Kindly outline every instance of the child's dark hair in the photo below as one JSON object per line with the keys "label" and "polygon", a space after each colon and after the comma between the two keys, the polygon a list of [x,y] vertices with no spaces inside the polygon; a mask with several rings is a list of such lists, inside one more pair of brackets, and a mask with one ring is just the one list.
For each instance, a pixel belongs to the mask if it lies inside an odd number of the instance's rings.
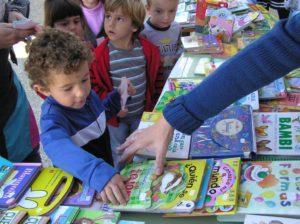
{"label": "child's dark hair", "polygon": [[81,8],[79,4],[72,0],[45,0],[44,5],[44,9],[45,15],[44,24],[45,26],[54,27],[54,24],[58,21],[62,20],[69,17],[76,16],[80,16],[83,23],[84,25],[84,16]]}
{"label": "child's dark hair", "polygon": [[30,43],[29,48],[29,55],[25,63],[25,69],[28,73],[32,85],[38,84],[46,88],[48,87],[49,83],[51,83],[51,76],[57,72],[62,72],[68,75],[79,70],[80,66],[85,62],[89,62],[93,59],[90,51],[84,44],[80,39],[73,34],[56,29],[52,28],[46,28],[45,31],[37,35],[37,37]]}

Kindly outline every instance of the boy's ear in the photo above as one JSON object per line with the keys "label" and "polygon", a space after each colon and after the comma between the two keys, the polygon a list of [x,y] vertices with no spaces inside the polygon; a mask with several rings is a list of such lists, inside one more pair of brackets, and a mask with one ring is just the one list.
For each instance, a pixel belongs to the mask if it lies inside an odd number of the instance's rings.
{"label": "boy's ear", "polygon": [[38,84],[35,84],[31,87],[38,93],[44,94],[43,95],[48,97],[49,95],[50,97],[50,93],[48,89],[43,86]]}

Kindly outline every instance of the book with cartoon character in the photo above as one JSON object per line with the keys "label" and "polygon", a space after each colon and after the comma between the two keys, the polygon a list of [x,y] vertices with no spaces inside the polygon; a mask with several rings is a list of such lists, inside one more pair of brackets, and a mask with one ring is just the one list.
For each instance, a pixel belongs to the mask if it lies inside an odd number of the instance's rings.
{"label": "book with cartoon character", "polygon": [[155,161],[150,160],[139,163],[128,164],[120,173],[125,176],[130,176],[130,180],[126,184],[126,189],[130,198],[126,206],[112,206],[113,209],[121,211],[134,211],[156,213],[164,213],[191,212],[194,208],[199,192],[206,163],[206,160],[167,161],[164,174],[160,176],[155,176]]}
{"label": "book with cartoon character", "polygon": [[174,91],[167,91],[163,92],[159,100],[155,106],[154,111],[157,112],[162,112],[168,103],[169,103],[173,101],[178,97],[184,94],[185,94],[189,92],[186,90],[178,90]]}
{"label": "book with cartoon character", "polygon": [[62,204],[64,205],[71,206],[89,206],[92,204],[95,192],[95,190],[86,185],[83,185],[82,182],[77,179],[76,180],[71,190],[71,191]]}
{"label": "book with cartoon character", "polygon": [[271,216],[273,217],[268,216],[256,215],[246,215],[246,217],[244,223],[245,224],[298,224],[300,223],[300,219],[293,219],[289,218],[277,217]]}
{"label": "book with cartoon character", "polygon": [[0,186],[2,186],[2,185],[7,178],[11,173],[13,170],[13,163],[6,159],[0,156]]}
{"label": "book with cartoon character", "polygon": [[256,150],[256,145],[251,106],[245,105],[241,105],[239,106],[234,106],[227,108],[214,117],[206,120],[203,125],[193,132],[190,147],[190,158],[215,158],[234,157],[239,156],[249,158]]}
{"label": "book with cartoon character", "polygon": [[254,114],[254,120],[256,136],[257,146],[257,154],[266,155],[286,155],[293,156],[291,155],[300,156],[300,112],[273,112],[267,113],[259,112]]}
{"label": "book with cartoon character", "polygon": [[285,84],[283,78],[280,78],[269,84],[265,86],[258,90],[259,94],[259,98],[262,100],[268,100],[272,99],[285,98],[287,95]]}
{"label": "book with cartoon character", "polygon": [[300,165],[299,161],[250,161],[248,162],[243,162],[242,167],[239,198],[238,209],[238,214],[251,214],[274,215],[295,216],[299,216],[300,206],[299,182],[300,178]]}
{"label": "book with cartoon character", "polygon": [[[179,131],[175,130],[173,136],[172,141],[170,142],[166,156],[167,159],[188,159],[189,155],[189,151],[190,145],[191,136],[180,132]],[[141,119],[138,129],[143,129],[152,126],[156,121],[160,119],[162,115],[161,113],[151,112],[144,112]],[[137,152],[137,154],[146,157],[154,158],[156,153],[152,151],[147,149],[142,149]]]}
{"label": "book with cartoon character", "polygon": [[75,219],[79,213],[80,209],[79,207],[73,206],[60,206],[53,212],[52,212],[50,216],[51,220],[51,224],[72,224]]}
{"label": "book with cartoon character", "polygon": [[41,164],[39,163],[14,163],[14,169],[12,173],[8,177],[4,183],[0,188],[0,208],[8,208],[14,206],[20,199],[29,186],[36,177],[38,174],[41,168]]}
{"label": "book with cartoon character", "polygon": [[120,212],[106,211],[99,210],[85,209],[80,209],[79,213],[76,217],[73,223],[71,224],[89,224],[87,223],[96,224],[117,224],[120,217]]}
{"label": "book with cartoon character", "polygon": [[29,215],[34,216],[38,216],[50,213],[53,210],[58,207],[68,194],[73,184],[73,177],[69,174],[58,168],[50,167],[46,167],[48,168],[43,168],[39,175],[31,185],[18,204],[13,210],[26,211]]}

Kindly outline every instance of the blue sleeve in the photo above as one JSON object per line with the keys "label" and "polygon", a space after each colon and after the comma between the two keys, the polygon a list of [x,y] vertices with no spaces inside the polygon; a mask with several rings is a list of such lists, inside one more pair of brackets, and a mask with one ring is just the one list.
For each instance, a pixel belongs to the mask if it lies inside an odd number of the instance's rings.
{"label": "blue sleeve", "polygon": [[102,101],[103,106],[104,106],[107,119],[108,120],[113,117],[116,116],[121,109],[121,100],[119,92],[116,89],[109,93],[108,93],[107,97]]}
{"label": "blue sleeve", "polygon": [[107,183],[117,172],[117,171],[103,160],[92,155],[81,148],[74,144],[70,137],[62,126],[61,124],[65,124],[63,120],[58,120],[57,116],[51,115],[47,115],[41,118],[41,131],[42,129],[41,139],[44,149],[46,153],[51,160],[54,165],[60,168],[81,180],[84,183],[88,185],[100,193]]}
{"label": "blue sleeve", "polygon": [[214,73],[209,76],[192,91],[186,95],[182,96],[178,98],[167,106],[163,113],[166,120],[176,129],[186,134],[190,134],[201,125],[203,121],[217,114],[235,101],[285,75],[300,66],[300,14],[296,14],[289,19],[278,22],[272,30],[262,37],[255,41],[239,53],[222,64]]}

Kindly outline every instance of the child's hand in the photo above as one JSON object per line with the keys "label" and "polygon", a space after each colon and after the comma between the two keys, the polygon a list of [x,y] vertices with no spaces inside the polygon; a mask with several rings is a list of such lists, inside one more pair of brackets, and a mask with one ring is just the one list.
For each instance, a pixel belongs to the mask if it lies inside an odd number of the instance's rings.
{"label": "child's hand", "polygon": [[128,113],[128,109],[126,108],[124,109],[119,111],[119,114],[118,112],[117,117],[124,118]]}
{"label": "child's hand", "polygon": [[115,205],[121,205],[119,204],[125,205],[129,199],[128,195],[126,191],[124,182],[128,181],[130,179],[128,178],[118,174],[114,175],[112,179],[106,184],[105,188],[101,192],[97,194],[96,198],[99,199],[105,203],[112,203]]}
{"label": "child's hand", "polygon": [[130,80],[127,80],[128,88],[127,89],[128,95],[132,96],[133,95],[136,93],[136,89],[135,88],[132,84]]}

